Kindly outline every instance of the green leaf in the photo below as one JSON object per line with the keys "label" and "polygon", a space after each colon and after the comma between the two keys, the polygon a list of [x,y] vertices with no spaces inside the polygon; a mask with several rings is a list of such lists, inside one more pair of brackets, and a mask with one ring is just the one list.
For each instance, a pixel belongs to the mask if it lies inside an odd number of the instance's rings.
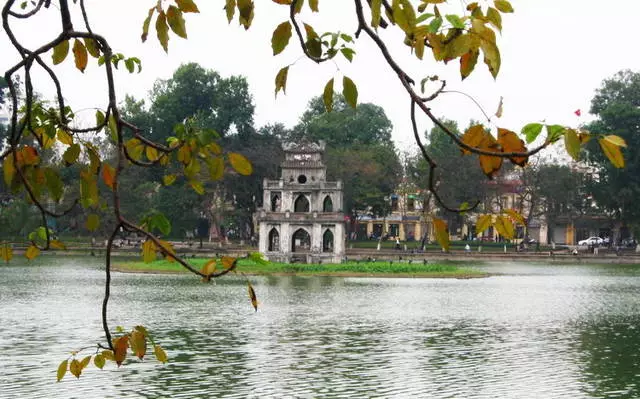
{"label": "green leaf", "polygon": [[88,231],[96,231],[100,224],[100,220],[99,215],[95,214],[92,213],[87,216],[86,224],[85,225]]}
{"label": "green leaf", "polygon": [[161,232],[165,236],[170,234],[171,230],[171,224],[164,214],[160,213],[154,213],[149,219],[149,230],[156,229]]}
{"label": "green leaf", "polygon": [[249,254],[249,259],[260,265],[265,265],[269,263],[264,257],[262,253],[258,252],[254,252]]}
{"label": "green leaf", "polygon": [[110,136],[114,143],[118,143],[118,125],[115,117],[112,111],[109,116],[108,125],[110,133]]}
{"label": "green leaf", "polygon": [[437,33],[441,26],[443,22],[443,21],[442,17],[438,16],[437,16],[430,22],[429,27],[429,31],[434,34]]}
{"label": "green leaf", "polygon": [[72,144],[72,145],[68,147],[66,151],[63,154],[63,160],[67,166],[74,164],[77,160],[80,154],[81,149],[79,144]]}
{"label": "green leaf", "polygon": [[287,78],[289,67],[290,66],[286,66],[286,67],[281,68],[277,74],[275,80],[275,95],[277,96],[278,93],[281,89],[285,95],[286,93],[286,88]]}
{"label": "green leaf", "polygon": [[7,187],[11,187],[11,183],[16,172],[14,165],[14,156],[12,152],[4,158],[3,163],[3,173],[4,181]]}
{"label": "green leaf", "polygon": [[233,19],[233,18],[235,11],[236,5],[236,1],[234,0],[226,0],[226,4],[225,6],[226,14],[229,24]]}
{"label": "green leaf", "polygon": [[273,33],[271,41],[274,56],[280,53],[285,49],[289,42],[292,35],[292,27],[289,21],[285,21],[277,26]]}
{"label": "green leaf", "polygon": [[209,170],[210,178],[213,182],[219,180],[223,177],[224,169],[224,162],[222,157],[214,157],[207,161]]}
{"label": "green leaf", "polygon": [[76,68],[83,72],[86,68],[88,61],[88,55],[87,50],[83,43],[77,39],[74,41],[73,50]]}
{"label": "green leaf", "polygon": [[575,160],[579,159],[581,144],[580,140],[575,130],[571,129],[566,129],[564,136],[565,148],[568,154]]}
{"label": "green leaf", "polygon": [[57,382],[60,382],[65,375],[67,371],[68,367],[68,360],[66,359],[60,363],[57,369]]}
{"label": "green leaf", "polygon": [[171,175],[167,175],[163,176],[163,183],[165,186],[169,186],[173,184],[176,180],[177,176],[174,174],[169,174]]}
{"label": "green leaf", "polygon": [[346,101],[351,107],[355,109],[357,105],[358,93],[357,88],[354,82],[348,77],[344,75],[343,80],[343,89],[342,93]]}
{"label": "green leaf", "polygon": [[371,26],[376,29],[379,26],[381,18],[381,4],[382,4],[381,0],[372,0],[371,5],[371,14],[372,12]]}
{"label": "green leaf", "polygon": [[323,93],[323,101],[327,112],[331,112],[333,108],[334,83],[334,79],[333,78],[329,80],[325,86]]}
{"label": "green leaf", "polygon": [[142,42],[145,42],[148,36],[148,33],[151,20],[152,16],[156,9],[156,7],[153,7],[149,9],[147,18],[144,20],[143,25],[143,31],[141,37]]}
{"label": "green leaf", "polygon": [[186,39],[187,37],[185,22],[181,11],[175,6],[171,5],[168,9],[166,15],[167,21],[172,31],[178,36]]}
{"label": "green leaf", "polygon": [[229,161],[233,169],[240,174],[246,176],[251,175],[253,171],[253,168],[250,162],[246,157],[241,154],[233,152],[229,152],[228,157]]}
{"label": "green leaf", "polygon": [[[104,123],[105,119],[105,116],[103,112],[99,110],[97,110],[95,115],[96,121],[96,127],[100,126]],[[100,132],[100,130],[97,131]]]}
{"label": "green leaf", "polygon": [[157,37],[165,52],[168,52],[168,43],[169,37],[168,32],[169,28],[167,24],[167,20],[166,15],[164,11],[160,11],[155,24],[156,29]]}
{"label": "green leaf", "polygon": [[47,188],[53,200],[57,202],[61,199],[64,191],[64,185],[58,173],[55,169],[51,168],[44,169]]}
{"label": "green leaf", "polygon": [[193,180],[189,182],[194,191],[200,195],[203,195],[205,192],[202,182],[195,180]]}
{"label": "green leaf", "polygon": [[355,52],[353,49],[345,47],[346,48],[341,48],[340,51],[345,58],[350,62],[354,61],[353,60],[353,57],[355,53]]}
{"label": "green leaf", "polygon": [[319,12],[319,10],[318,6],[319,0],[309,0],[309,5],[310,9],[314,12]]}
{"label": "green leaf", "polygon": [[94,365],[98,368],[102,370],[105,364],[105,359],[103,355],[102,354],[98,354],[94,356]]}
{"label": "green leaf", "polygon": [[459,29],[464,29],[465,25],[463,21],[458,15],[452,14],[448,14],[444,16],[454,28]]}
{"label": "green leaf", "polygon": [[502,30],[502,19],[501,15],[495,8],[491,7],[489,7],[487,11],[487,18],[490,23],[495,27],[500,31]]}
{"label": "green leaf", "polygon": [[64,61],[64,60],[68,54],[69,50],[69,40],[65,40],[60,43],[54,47],[52,57],[53,64],[55,65],[59,64]]}
{"label": "green leaf", "polygon": [[529,123],[522,128],[521,133],[525,136],[527,144],[529,144],[535,140],[539,135],[542,131],[543,125],[539,123]]}
{"label": "green leaf", "polygon": [[185,13],[199,13],[199,10],[197,6],[193,1],[194,0],[175,0],[180,10]]}
{"label": "green leaf", "polygon": [[503,0],[495,0],[494,2],[495,8],[504,13],[511,13],[515,11],[509,1]]}
{"label": "green leaf", "polygon": [[392,4],[393,16],[396,24],[404,31],[408,34],[412,32],[415,26],[416,22],[416,18],[415,11],[410,1],[406,0],[394,0]]}
{"label": "green leaf", "polygon": [[558,125],[546,125],[547,133],[547,140],[552,143],[553,143],[560,139],[563,135],[566,128],[564,126]]}
{"label": "green leaf", "polygon": [[99,58],[100,56],[100,51],[97,43],[94,39],[88,38],[84,38],[84,40],[85,46],[90,55],[95,58]]}

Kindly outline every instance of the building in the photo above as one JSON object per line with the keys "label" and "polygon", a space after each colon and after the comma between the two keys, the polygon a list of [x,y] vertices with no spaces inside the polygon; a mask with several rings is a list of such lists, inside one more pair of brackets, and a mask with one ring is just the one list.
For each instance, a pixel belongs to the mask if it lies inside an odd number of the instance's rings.
{"label": "building", "polygon": [[269,261],[316,263],[337,263],[343,260],[345,249],[345,217],[343,211],[342,181],[331,182],[326,180],[326,168],[321,157],[325,148],[324,142],[316,143],[283,143],[285,158],[281,165],[281,176],[279,180],[263,180],[263,207],[258,210],[257,217],[259,236],[259,250]]}

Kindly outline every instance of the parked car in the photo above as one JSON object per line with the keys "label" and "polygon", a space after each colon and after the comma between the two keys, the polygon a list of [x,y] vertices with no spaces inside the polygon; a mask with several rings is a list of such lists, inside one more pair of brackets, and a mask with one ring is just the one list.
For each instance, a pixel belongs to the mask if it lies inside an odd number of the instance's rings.
{"label": "parked car", "polygon": [[621,241],[621,246],[630,248],[632,247],[636,247],[637,243],[638,242],[634,239],[636,238],[626,238]]}
{"label": "parked car", "polygon": [[588,238],[584,240],[580,240],[577,245],[584,246],[595,246],[604,244],[604,239],[600,238],[602,237],[593,236]]}

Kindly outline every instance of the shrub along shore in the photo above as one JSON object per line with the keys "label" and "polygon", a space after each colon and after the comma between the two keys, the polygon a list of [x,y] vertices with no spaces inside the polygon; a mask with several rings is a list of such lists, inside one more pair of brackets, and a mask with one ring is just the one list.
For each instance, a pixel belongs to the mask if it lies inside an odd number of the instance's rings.
{"label": "shrub along shore", "polygon": [[[464,267],[463,263],[448,262],[436,263],[414,262],[382,261],[375,262],[371,261],[348,262],[337,264],[291,264],[272,262],[265,264],[260,264],[248,259],[239,259],[236,271],[249,275],[285,275],[308,276],[397,277],[420,278],[469,278],[488,277],[488,273],[483,272]],[[121,272],[150,273],[183,273],[188,272],[178,263],[165,260],[160,260],[148,263],[137,261],[116,261],[113,270]],[[194,258],[189,260],[190,264],[200,269],[210,258]]]}

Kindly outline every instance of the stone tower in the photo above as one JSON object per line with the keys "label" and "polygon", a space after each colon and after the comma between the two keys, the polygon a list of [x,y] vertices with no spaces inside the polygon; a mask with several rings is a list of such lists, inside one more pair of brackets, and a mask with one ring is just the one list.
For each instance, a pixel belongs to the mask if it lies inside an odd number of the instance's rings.
{"label": "stone tower", "polygon": [[322,141],[318,143],[303,142],[299,143],[283,143],[285,158],[281,165],[281,176],[279,180],[264,180],[263,207],[258,210],[257,220],[259,224],[259,249],[270,261],[310,263],[338,263],[343,260],[345,248],[345,223],[344,219],[342,185],[341,181],[332,182],[326,181],[326,167],[321,159],[326,145]]}

